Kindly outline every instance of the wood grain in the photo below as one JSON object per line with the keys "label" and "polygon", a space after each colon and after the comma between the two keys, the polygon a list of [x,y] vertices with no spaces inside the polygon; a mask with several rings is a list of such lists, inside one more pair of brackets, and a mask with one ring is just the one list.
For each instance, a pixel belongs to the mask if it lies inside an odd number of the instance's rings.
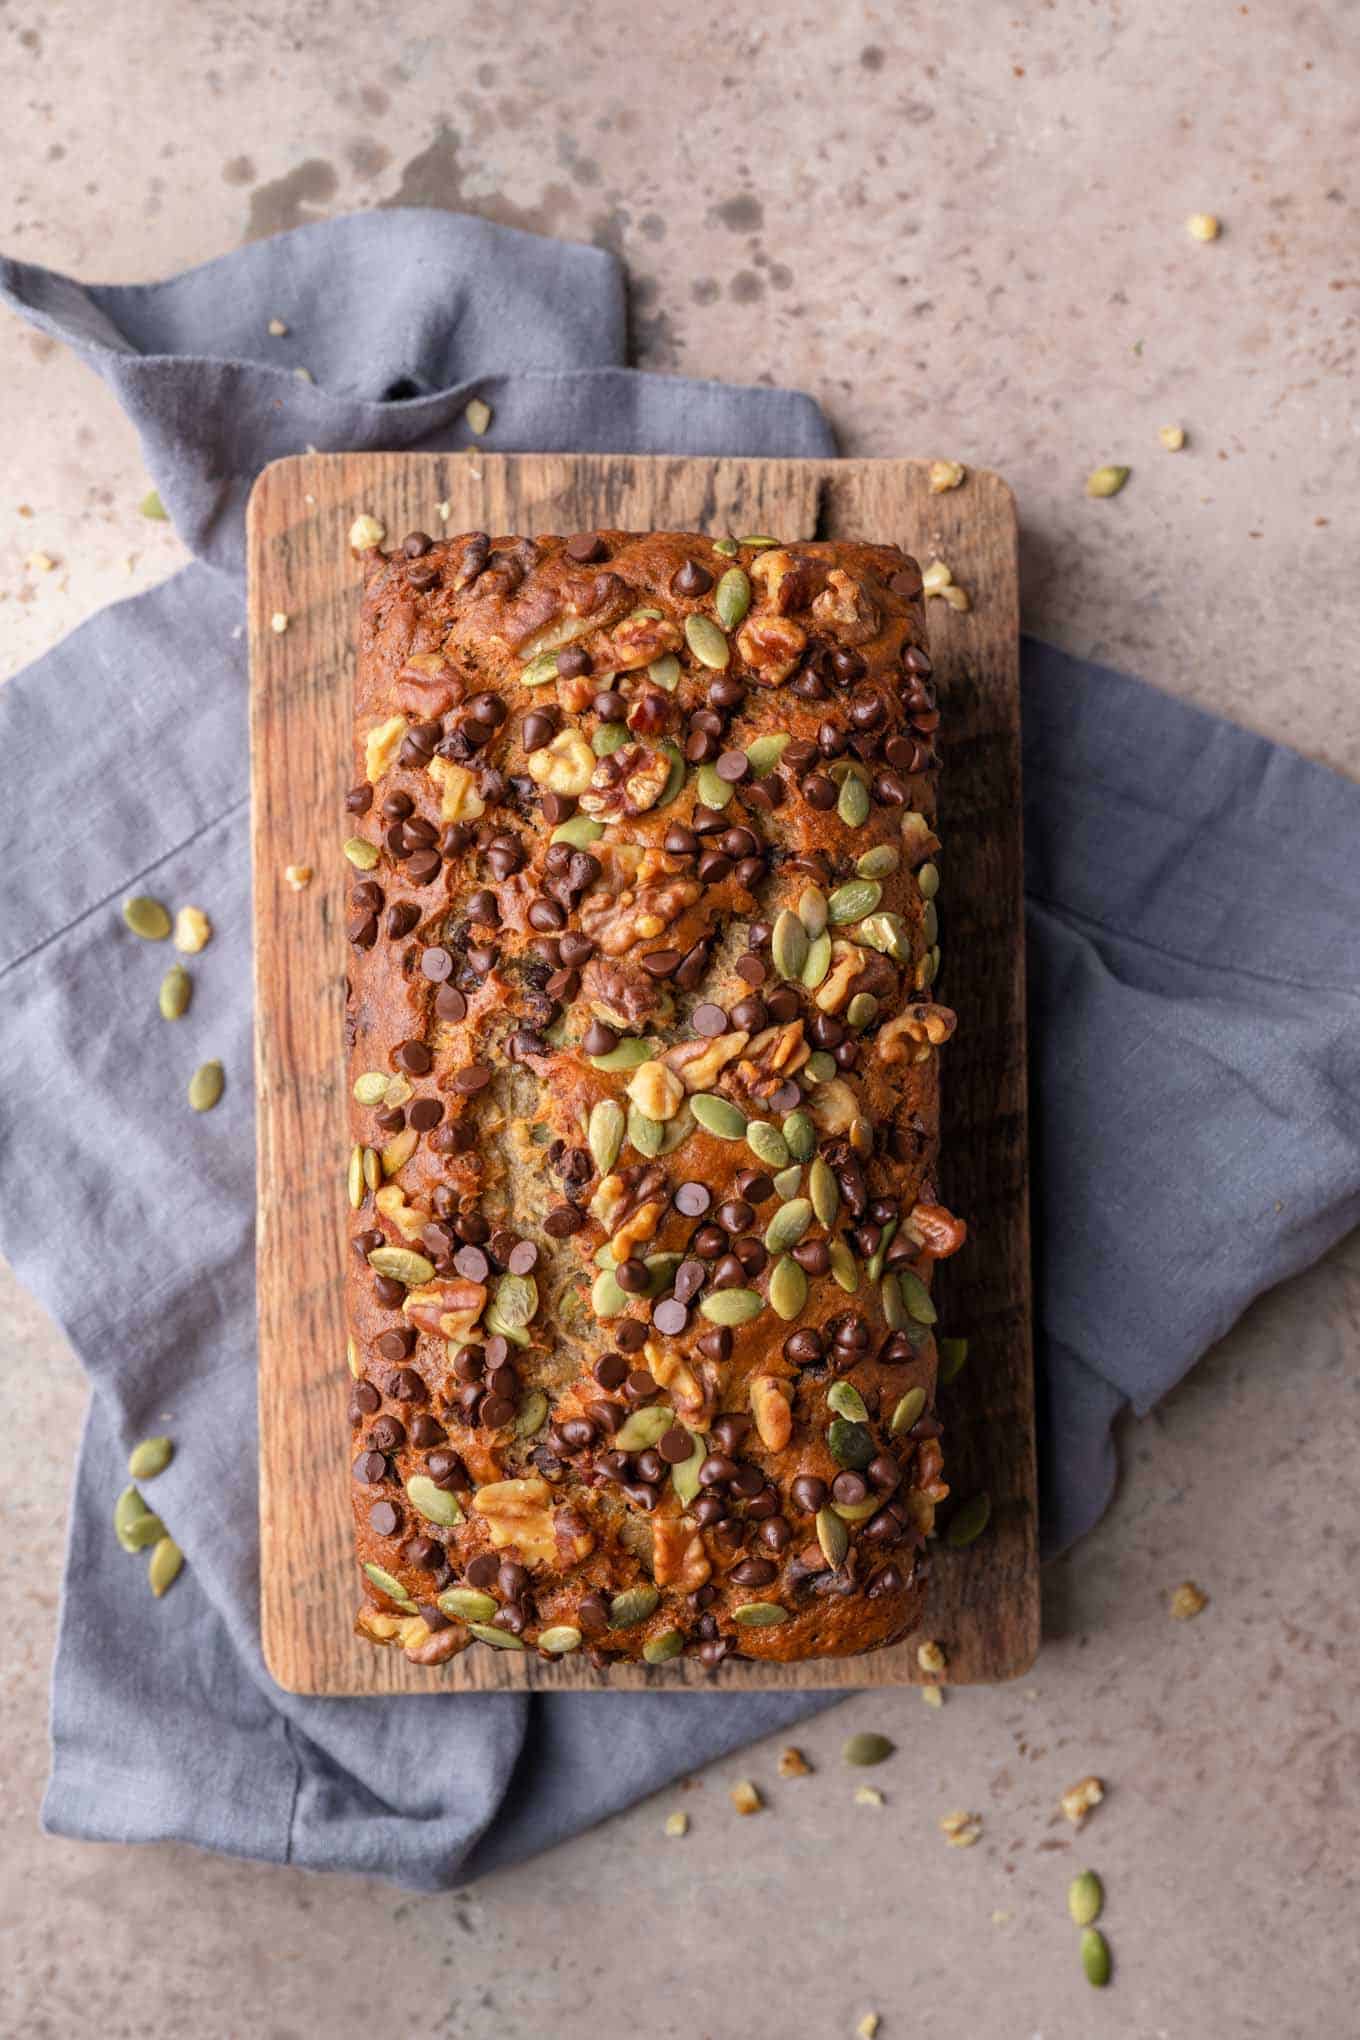
{"label": "wood grain", "polygon": [[[944,1062],[943,1196],[973,1227],[967,1250],[937,1270],[942,1330],[970,1338],[970,1361],[955,1385],[941,1391],[949,1479],[958,1498],[990,1492],[992,1524],[977,1545],[958,1553],[937,1545],[926,1632],[944,1643],[952,1682],[995,1681],[1024,1673],[1037,1651],[1039,1620],[1026,1155],[1026,1098],[1020,838],[1016,525],[1012,496],[998,476],[973,471],[959,491],[931,496],[924,463],[472,454],[301,456],[273,464],[254,488],[249,523],[257,1104],[261,1597],[264,1658],[287,1690],[332,1695],[619,1687],[848,1688],[917,1681],[916,1636],[887,1651],[787,1667],[730,1660],[709,1676],[689,1662],[595,1672],[582,1656],[554,1662],[473,1648],[444,1667],[423,1669],[352,1634],[358,1591],[351,1543],[341,1282],[345,1132],[341,1045],[345,969],[343,819],[359,568],[346,546],[352,518],[371,511],[396,538],[409,529],[549,532],[597,527],[772,531],[785,538],[855,536],[896,541],[922,561],[941,556],[973,597],[969,614],[929,605],[943,718],[943,995],[961,1017]],[[311,864],[312,884],[294,893],[283,877],[287,864]]]}

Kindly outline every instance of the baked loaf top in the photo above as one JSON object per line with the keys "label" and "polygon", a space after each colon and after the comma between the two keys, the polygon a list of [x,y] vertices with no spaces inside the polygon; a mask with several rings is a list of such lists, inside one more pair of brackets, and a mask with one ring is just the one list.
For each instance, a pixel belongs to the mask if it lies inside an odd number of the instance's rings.
{"label": "baked loaf top", "polygon": [[469,1644],[716,1665],[729,1653],[779,1660],[857,1652],[898,1638],[921,1613],[924,1544],[943,1496],[929,1272],[965,1229],[937,1200],[938,1052],[955,1019],[936,999],[935,708],[919,567],[893,546],[597,531],[566,538],[410,537],[391,555],[368,551],[356,692],[348,1031],[353,1108],[348,1279],[354,1489],[366,1635],[436,1664]]}

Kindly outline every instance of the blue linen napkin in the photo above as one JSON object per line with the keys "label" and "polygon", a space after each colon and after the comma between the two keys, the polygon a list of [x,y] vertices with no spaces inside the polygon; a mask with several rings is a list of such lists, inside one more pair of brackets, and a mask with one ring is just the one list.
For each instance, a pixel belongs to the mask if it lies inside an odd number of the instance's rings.
{"label": "blue linen napkin", "polygon": [[[0,691],[6,909],[0,932],[0,1038],[25,1081],[0,1087],[0,1246],[69,1336],[94,1384],[76,1482],[53,1694],[49,1829],[96,1840],[181,1839],[239,1855],[383,1875],[420,1890],[445,1887],[559,1841],[699,1764],[824,1705],[834,1696],[645,1695],[317,1700],[280,1693],[265,1671],[258,1643],[246,689],[242,577],[244,500],[262,464],[303,447],[441,449],[468,444],[467,399],[492,404],[494,448],[825,456],[836,450],[820,410],[802,395],[639,374],[625,367],[623,278],[611,256],[436,212],[397,210],[306,227],[154,286],[92,288],[30,265],[0,261],[0,299],[80,353],[112,386],[139,428],[149,471],[197,561],[152,592],[108,609]],[[1262,1289],[1313,1260],[1360,1216],[1360,790],[1304,760],[1097,667],[1027,643],[1023,665],[1044,1508],[1049,1545],[1065,1544],[1098,1518],[1114,1479],[1110,1424],[1125,1402],[1147,1410]],[[141,891],[211,905],[215,939],[195,962],[196,1000],[172,1044],[146,1052],[146,954],[122,929],[121,899]],[[189,1558],[169,1623],[109,1532],[131,1442],[171,1428],[178,1448],[153,1497]],[[231,1073],[222,1105],[201,1120],[178,1108],[182,1074],[211,1054]]]}

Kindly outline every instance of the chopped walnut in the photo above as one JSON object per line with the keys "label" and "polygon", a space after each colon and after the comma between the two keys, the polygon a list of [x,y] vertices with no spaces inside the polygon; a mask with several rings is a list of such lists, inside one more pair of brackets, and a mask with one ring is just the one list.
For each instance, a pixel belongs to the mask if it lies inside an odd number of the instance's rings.
{"label": "chopped walnut", "polygon": [[857,945],[844,941],[834,941],[832,948],[832,964],[827,976],[814,995],[814,1002],[823,1013],[837,1014],[848,1000],[851,986],[864,969],[869,953]]}
{"label": "chopped walnut", "polygon": [[682,635],[678,626],[668,619],[639,615],[629,615],[620,620],[596,648],[597,671],[625,672],[645,666],[667,653],[676,651],[682,643]]}
{"label": "chopped walnut", "polygon": [[614,896],[595,887],[583,898],[580,909],[581,928],[608,956],[621,956],[641,941],[655,939],[674,923],[684,909],[699,900],[702,889],[697,881],[676,877],[655,885],[641,885],[636,892],[625,891]]}
{"label": "chopped walnut", "polygon": [[578,729],[568,728],[558,732],[545,747],[530,754],[528,760],[528,773],[540,785],[555,793],[580,797],[589,789],[596,764],[594,753]]}
{"label": "chopped walnut", "polygon": [[670,761],[665,755],[641,745],[631,745],[601,761],[593,773],[590,789],[581,797],[581,810],[598,819],[640,815],[654,807],[670,777]]}
{"label": "chopped walnut", "polygon": [[486,809],[474,774],[466,768],[435,754],[426,768],[440,790],[440,817],[445,822],[478,819]]}
{"label": "chopped walnut", "polygon": [[360,1608],[356,1617],[355,1627],[359,1633],[381,1643],[391,1642],[396,1636],[401,1625],[401,1618],[365,1603]]}
{"label": "chopped walnut", "polygon": [[631,1194],[627,1181],[615,1172],[602,1178],[591,1198],[588,1208],[592,1217],[610,1234],[619,1223],[629,1206]]}
{"label": "chopped walnut", "polygon": [[964,482],[966,470],[960,462],[947,460],[931,461],[928,472],[929,487],[931,494],[948,492],[958,488]]}
{"label": "chopped walnut", "polygon": [[471,1641],[470,1633],[462,1623],[452,1623],[432,1632],[421,1617],[411,1618],[406,1626],[411,1634],[402,1636],[402,1643],[407,1660],[422,1665],[433,1665],[445,1663],[468,1647]]}
{"label": "chopped walnut", "polygon": [[745,1047],[749,1039],[748,1032],[737,1030],[706,1041],[701,1039],[683,1042],[666,1051],[662,1060],[679,1075],[687,1092],[694,1093],[710,1090],[723,1070]]}
{"label": "chopped walnut", "polygon": [[1173,1619],[1186,1622],[1199,1615],[1207,1604],[1208,1596],[1192,1582],[1186,1581],[1176,1588],[1170,1600],[1169,1611]]}
{"label": "chopped walnut", "polygon": [[749,576],[763,598],[777,614],[784,616],[809,607],[819,580],[819,572],[813,561],[798,556],[783,547],[762,551],[749,565]]}
{"label": "chopped walnut", "polygon": [[806,632],[790,619],[778,616],[756,615],[748,618],[737,634],[737,647],[753,678],[760,686],[775,687],[788,679],[796,669],[807,643]]}
{"label": "chopped walnut", "polygon": [[387,535],[385,526],[376,518],[366,513],[355,518],[350,527],[348,537],[350,547],[357,552],[367,551],[381,546]]}
{"label": "chopped walnut", "polygon": [[641,1113],[655,1121],[669,1121],[680,1108],[685,1096],[684,1084],[676,1074],[659,1061],[650,1060],[639,1067],[626,1088],[628,1097]]}
{"label": "chopped walnut", "polygon": [[460,1342],[465,1341],[475,1326],[485,1306],[487,1291],[485,1285],[460,1278],[452,1278],[408,1290],[402,1306],[404,1314],[420,1329],[432,1335]]}
{"label": "chopped walnut", "polygon": [[1062,1811],[1070,1823],[1079,1828],[1083,1825],[1090,1811],[1104,1799],[1104,1787],[1102,1781],[1090,1774],[1062,1793],[1060,1803]]}
{"label": "chopped walnut", "polygon": [[878,609],[861,585],[842,569],[833,568],[827,576],[826,586],[812,603],[812,615],[819,627],[844,643],[854,645],[865,643],[877,633],[880,620]]}
{"label": "chopped walnut", "polygon": [[749,1395],[758,1434],[768,1450],[780,1451],[788,1444],[792,1428],[792,1385],[773,1376],[758,1375],[751,1378]]}
{"label": "chopped walnut", "polygon": [[472,1497],[472,1509],[486,1521],[494,1548],[516,1547],[526,1565],[555,1563],[557,1552],[550,1489],[546,1481],[537,1477],[507,1479],[481,1486]]}
{"label": "chopped walnut", "polygon": [[942,1673],[947,1667],[947,1657],[939,1641],[927,1640],[918,1645],[917,1660],[921,1669],[932,1675]]}
{"label": "chopped walnut", "polygon": [[968,1230],[966,1222],[938,1204],[917,1204],[907,1218],[903,1230],[919,1244],[925,1255],[934,1260],[947,1258],[958,1251],[966,1241]]}
{"label": "chopped walnut", "polygon": [[922,1701],[928,1706],[934,1709],[941,1709],[945,1703],[945,1689],[938,1686],[924,1686],[919,1689]]}
{"label": "chopped walnut", "polygon": [[928,1001],[917,1001],[906,1008],[878,1031],[877,1042],[878,1053],[884,1062],[891,1064],[905,1060],[904,1041],[936,1047],[949,1040],[957,1027],[957,1014],[948,1007]]}
{"label": "chopped walnut", "polygon": [[884,1794],[876,1788],[866,1785],[861,1785],[854,1791],[854,1803],[879,1808],[884,1807],[885,1801]]}
{"label": "chopped walnut", "polygon": [[664,1823],[664,1831],[667,1836],[672,1838],[683,1837],[689,1830],[689,1817],[684,1811],[676,1811],[668,1815]]}
{"label": "chopped walnut", "polygon": [[375,1203],[379,1213],[391,1222],[407,1243],[419,1240],[426,1225],[430,1223],[430,1211],[408,1204],[405,1191],[396,1183],[387,1183],[380,1187],[375,1194]]}
{"label": "chopped walnut", "polygon": [[[750,1039],[739,1072],[749,1088],[758,1091],[776,1088],[803,1067],[812,1052],[804,1038],[802,1018],[768,1027]],[[761,1082],[771,1078],[774,1084]]]}
{"label": "chopped walnut", "polygon": [[314,875],[313,868],[305,864],[290,864],[284,868],[284,878],[291,890],[300,891],[306,888],[311,882]]}
{"label": "chopped walnut", "polygon": [[740,1780],[730,1788],[730,1796],[733,1804],[739,1814],[745,1816],[754,1814],[763,1809],[764,1802],[756,1786],[750,1780]]}
{"label": "chopped walnut", "polygon": [[875,2012],[866,2012],[857,2024],[856,2032],[859,2040],[875,2040],[879,2030],[880,2020],[879,2015]]}
{"label": "chopped walnut", "polygon": [[654,1237],[666,1206],[666,1199],[646,1201],[632,1213],[611,1239],[611,1247],[619,1263],[630,1258],[636,1248]]}
{"label": "chopped walnut", "polygon": [[684,1593],[694,1592],[707,1583],[712,1575],[712,1567],[707,1555],[702,1532],[684,1519],[657,1516],[653,1525],[652,1570],[655,1583],[661,1588],[673,1587]]}
{"label": "chopped walnut", "polygon": [[842,1079],[834,1078],[818,1085],[809,1095],[807,1109],[822,1134],[833,1134],[848,1131],[859,1116],[854,1092]]}
{"label": "chopped walnut", "polygon": [[813,1770],[802,1751],[795,1746],[788,1746],[780,1752],[778,1763],[778,1772],[781,1777],[788,1778],[811,1775]]}
{"label": "chopped walnut", "polygon": [[673,1342],[648,1339],[643,1350],[643,1358],[648,1370],[659,1385],[669,1394],[678,1416],[696,1430],[704,1428],[700,1419],[711,1413],[713,1392],[701,1385],[689,1363],[675,1349]]}

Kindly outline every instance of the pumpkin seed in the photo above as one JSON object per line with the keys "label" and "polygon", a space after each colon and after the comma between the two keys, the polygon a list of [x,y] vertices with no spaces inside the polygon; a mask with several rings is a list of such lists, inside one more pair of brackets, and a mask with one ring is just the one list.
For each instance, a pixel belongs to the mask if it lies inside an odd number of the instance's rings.
{"label": "pumpkin seed", "polygon": [[695,1122],[687,1101],[672,1118],[663,1125],[661,1139],[656,1152],[658,1156],[668,1155],[681,1145],[693,1133]]}
{"label": "pumpkin seed", "polygon": [[436,1604],[440,1611],[451,1619],[463,1621],[489,1621],[497,1611],[498,1604],[490,1594],[468,1587],[450,1587],[436,1597]]}
{"label": "pumpkin seed", "polygon": [[889,912],[867,914],[860,922],[856,932],[856,939],[879,952],[903,963],[911,960],[911,938],[905,922],[899,914]]}
{"label": "pumpkin seed", "polygon": [[732,1620],[741,1626],[754,1627],[775,1626],[789,1620],[789,1611],[776,1602],[759,1601],[737,1605],[732,1612]]}
{"label": "pumpkin seed", "polygon": [[391,1246],[383,1246],[368,1253],[368,1262],[377,1274],[399,1281],[408,1287],[422,1286],[433,1280],[434,1265],[424,1256],[406,1248]]}
{"label": "pumpkin seed", "polygon": [[379,1071],[364,1072],[356,1079],[352,1089],[352,1095],[355,1101],[364,1106],[372,1107],[384,1103],[389,1079],[387,1073]]}
{"label": "pumpkin seed", "polygon": [[522,668],[518,677],[520,685],[530,687],[542,685],[557,679],[556,652],[550,651],[538,655]]}
{"label": "pumpkin seed", "polygon": [[161,1016],[168,1021],[174,1021],[183,1016],[189,1005],[192,994],[192,980],[188,971],[179,963],[170,967],[163,980],[158,995],[158,1006]]}
{"label": "pumpkin seed", "polygon": [[691,1110],[698,1124],[716,1137],[727,1140],[744,1140],[747,1123],[745,1112],[719,1094],[696,1094],[690,1101]]}
{"label": "pumpkin seed", "polygon": [[938,1341],[939,1367],[939,1379],[942,1385],[948,1385],[955,1380],[967,1361],[969,1346],[968,1338],[958,1337],[941,1337]]}
{"label": "pumpkin seed", "polygon": [[603,1072],[618,1072],[634,1070],[651,1057],[655,1045],[650,1039],[638,1037],[624,1037],[614,1049],[602,1055],[589,1057],[592,1067]]}
{"label": "pumpkin seed", "polygon": [[827,1392],[827,1406],[837,1415],[857,1424],[867,1423],[868,1412],[861,1394],[849,1381],[842,1379],[834,1383]]}
{"label": "pumpkin seed", "polygon": [[371,1582],[383,1593],[408,1612],[416,1612],[415,1603],[398,1580],[373,1562],[365,1562],[362,1569]]}
{"label": "pumpkin seed", "polygon": [[173,1441],[168,1437],[154,1437],[143,1440],[136,1445],[129,1457],[128,1470],[133,1481],[153,1478],[168,1467],[174,1455]]}
{"label": "pumpkin seed", "polygon": [[676,1423],[673,1409],[666,1404],[648,1406],[631,1413],[612,1439],[614,1449],[626,1452],[642,1451],[653,1446]]}
{"label": "pumpkin seed", "polygon": [[828,1082],[836,1075],[837,1066],[830,1052],[819,1050],[812,1053],[803,1067],[803,1076],[813,1085]]}
{"label": "pumpkin seed", "polygon": [[134,1552],[154,1544],[166,1533],[160,1518],[149,1510],[135,1487],[129,1486],[120,1495],[115,1505],[113,1520],[117,1540],[125,1551]]}
{"label": "pumpkin seed", "polygon": [[617,1282],[612,1269],[606,1268],[595,1278],[591,1292],[591,1305],[593,1313],[597,1320],[607,1320],[627,1309],[629,1298]]}
{"label": "pumpkin seed", "polygon": [[411,1477],[405,1484],[405,1492],[412,1506],[423,1519],[451,1528],[464,1520],[463,1510],[453,1494],[436,1486],[433,1480],[423,1474]]}
{"label": "pumpkin seed", "polygon": [[768,1291],[770,1304],[780,1318],[787,1322],[795,1320],[806,1306],[809,1287],[807,1274],[798,1263],[786,1254],[777,1261],[771,1274]]}
{"label": "pumpkin seed", "polygon": [[951,1549],[963,1549],[974,1543],[987,1527],[991,1512],[991,1496],[985,1491],[976,1495],[957,1509],[951,1517],[946,1535],[946,1541]]}
{"label": "pumpkin seed", "polygon": [[829,1229],[835,1221],[840,1203],[839,1189],[834,1174],[824,1158],[819,1155],[813,1159],[809,1174],[809,1193],[812,1209],[819,1223]]}
{"label": "pumpkin seed", "polygon": [[655,747],[669,760],[669,775],[655,804],[656,811],[669,805],[679,794],[685,782],[686,774],[686,762],[680,748],[670,741],[663,741]]}
{"label": "pumpkin seed", "polygon": [[882,897],[882,888],[878,881],[869,879],[853,879],[836,888],[828,899],[828,911],[831,922],[840,925],[857,921],[874,911]]}
{"label": "pumpkin seed", "polygon": [[674,691],[678,683],[681,671],[680,662],[674,654],[667,653],[650,662],[647,669],[649,677],[654,684],[668,691]]}
{"label": "pumpkin seed", "polygon": [[745,1134],[746,1142],[757,1159],[770,1168],[779,1169],[786,1167],[789,1161],[788,1146],[781,1133],[769,1121],[753,1120],[747,1123]]}
{"label": "pumpkin seed", "polygon": [[780,1206],[770,1220],[764,1233],[764,1245],[771,1254],[779,1254],[788,1251],[802,1239],[812,1221],[813,1207],[809,1199],[800,1197],[789,1200]]}
{"label": "pumpkin seed", "polygon": [[725,557],[734,557],[740,549],[738,543],[734,538],[726,537],[714,542],[714,551]]}
{"label": "pumpkin seed", "polygon": [[549,1408],[547,1396],[541,1389],[530,1389],[521,1398],[514,1422],[515,1436],[522,1438],[529,1438],[537,1435],[546,1422]]}
{"label": "pumpkin seed", "polygon": [[926,1403],[926,1390],[918,1385],[907,1391],[896,1404],[890,1422],[890,1435],[899,1436],[911,1429],[924,1411]]}
{"label": "pumpkin seed", "polygon": [[840,819],[848,828],[859,828],[867,821],[870,811],[870,797],[864,782],[857,774],[848,774],[842,782],[837,803],[837,812]]}
{"label": "pumpkin seed", "polygon": [[471,1622],[467,1625],[472,1636],[478,1640],[494,1648],[505,1650],[522,1651],[526,1648],[523,1640],[509,1631],[489,1623]]}
{"label": "pumpkin seed", "polygon": [[851,1027],[860,1030],[868,1027],[878,1015],[879,1001],[875,995],[865,992],[854,994],[846,1010],[846,1021]]}
{"label": "pumpkin seed", "polygon": [[677,1250],[648,1254],[643,1262],[650,1278],[649,1286],[645,1294],[649,1299],[658,1296],[671,1285],[676,1271],[683,1257]]}
{"label": "pumpkin seed", "polygon": [[918,1323],[932,1326],[937,1320],[937,1312],[929,1292],[921,1278],[909,1269],[898,1270],[897,1280],[901,1288],[904,1305],[909,1316]]}
{"label": "pumpkin seed", "polygon": [[829,1427],[827,1436],[828,1448],[839,1467],[861,1472],[875,1456],[874,1438],[866,1425],[836,1416]]}
{"label": "pumpkin seed", "polygon": [[760,735],[745,747],[749,765],[755,777],[762,778],[768,775],[778,764],[791,737],[787,731]]}
{"label": "pumpkin seed", "polygon": [[878,1281],[882,1274],[888,1249],[897,1231],[898,1221],[894,1219],[887,1222],[881,1232],[878,1245],[866,1263],[866,1277],[871,1281]]}
{"label": "pumpkin seed", "polygon": [[838,1238],[828,1242],[832,1277],[844,1291],[853,1295],[859,1287],[859,1270],[853,1253],[845,1241]]}
{"label": "pumpkin seed", "polygon": [[710,810],[721,810],[727,806],[733,795],[733,787],[719,776],[714,765],[705,764],[700,766],[696,775],[696,787],[698,798]]}
{"label": "pumpkin seed", "polygon": [[596,757],[603,758],[611,755],[629,741],[630,734],[626,723],[615,721],[604,723],[597,727],[591,738],[591,747]]}
{"label": "pumpkin seed", "polygon": [[901,1331],[908,1321],[907,1310],[895,1276],[891,1274],[882,1281],[880,1288],[881,1305],[885,1322],[890,1331]]}
{"label": "pumpkin seed", "polygon": [[926,946],[932,949],[937,945],[939,932],[938,911],[933,900],[927,900],[924,905],[922,923],[922,938]]}
{"label": "pumpkin seed", "polygon": [[692,1432],[687,1432],[692,1441],[692,1449],[688,1459],[672,1466],[671,1471],[672,1484],[681,1503],[686,1506],[696,1498],[699,1490],[699,1470],[707,1454],[706,1442],[702,1437]]}
{"label": "pumpkin seed", "polygon": [[695,612],[686,617],[684,628],[687,645],[694,656],[703,666],[716,670],[723,670],[728,666],[730,655],[728,640],[717,624],[708,616]]}
{"label": "pumpkin seed", "polygon": [[896,872],[900,866],[900,850],[893,844],[880,844],[863,853],[857,860],[855,868],[858,876],[866,878],[880,879]]}
{"label": "pumpkin seed", "polygon": [[807,990],[815,990],[825,979],[831,963],[832,945],[830,936],[824,932],[814,938],[809,944],[807,957],[800,974],[800,982]]}
{"label": "pumpkin seed", "polygon": [[124,902],[122,912],[125,923],[133,933],[143,940],[157,941],[167,938],[171,931],[171,918],[167,909],[162,903],[148,896],[133,896]]}
{"label": "pumpkin seed", "polygon": [[662,620],[663,614],[662,610],[651,606],[639,605],[629,612],[630,618],[639,619]]}
{"label": "pumpkin seed", "polygon": [[1099,1917],[1103,1908],[1103,1887],[1097,1874],[1087,1869],[1072,1880],[1068,1890],[1068,1910],[1073,1923],[1082,1928],[1091,1926]]}
{"label": "pumpkin seed", "polygon": [[379,851],[372,843],[361,837],[355,836],[346,840],[342,847],[343,855],[357,870],[370,871],[376,867],[379,861]]}
{"label": "pumpkin seed", "polygon": [[895,1744],[884,1735],[874,1732],[862,1731],[851,1735],[843,1744],[842,1755],[843,1761],[853,1766],[864,1767],[876,1765],[884,1761],[894,1753]]}
{"label": "pumpkin seed", "polygon": [[1102,1933],[1096,1927],[1088,1927],[1081,1933],[1080,1950],[1083,1969],[1088,1982],[1094,1987],[1103,1988],[1109,1983],[1111,1972],[1111,1958],[1108,1945]]}
{"label": "pumpkin seed", "polygon": [[582,1633],[575,1625],[565,1624],[553,1626],[541,1632],[538,1639],[538,1647],[558,1656],[572,1653],[580,1648],[582,1641]]}
{"label": "pumpkin seed", "polygon": [[650,1665],[657,1665],[673,1660],[682,1654],[685,1642],[684,1634],[679,1629],[668,1629],[644,1641],[642,1652],[643,1661]]}
{"label": "pumpkin seed", "polygon": [[634,1106],[630,1106],[627,1117],[627,1138],[638,1153],[649,1159],[655,1158],[660,1152],[666,1136],[666,1123],[649,1117]]}
{"label": "pumpkin seed", "polygon": [[766,535],[748,535],[740,539],[739,544],[748,549],[761,549],[777,547],[782,542],[777,539]]}
{"label": "pumpkin seed", "polygon": [[587,1129],[587,1145],[597,1170],[602,1177],[610,1173],[619,1154],[623,1141],[626,1121],[623,1109],[614,1099],[606,1098],[597,1101],[590,1111]]}
{"label": "pumpkin seed", "polygon": [[609,1621],[613,1628],[626,1628],[635,1626],[647,1620],[659,1605],[660,1595],[653,1585],[638,1585],[614,1595],[609,1606]]}
{"label": "pumpkin seed", "polygon": [[799,978],[808,957],[809,938],[801,920],[792,910],[785,908],[778,915],[772,929],[771,954],[775,967],[783,979],[792,980]]}
{"label": "pumpkin seed", "polygon": [[777,1172],[773,1180],[775,1192],[781,1201],[787,1201],[798,1195],[801,1186],[802,1166],[795,1162]]}
{"label": "pumpkin seed", "polygon": [[603,825],[588,815],[579,813],[571,816],[554,829],[549,839],[551,844],[566,844],[572,847],[584,849],[596,842],[604,833]]}
{"label": "pumpkin seed", "polygon": [[922,897],[928,901],[933,901],[938,893],[940,882],[940,874],[937,866],[930,861],[920,866],[917,873],[917,883]]}
{"label": "pumpkin seed", "polygon": [[702,1299],[699,1306],[702,1315],[715,1324],[733,1327],[747,1323],[759,1315],[764,1306],[763,1300],[757,1292],[743,1288],[730,1288],[714,1291]]}
{"label": "pumpkin seed", "polygon": [[184,1557],[180,1548],[170,1535],[164,1535],[152,1546],[148,1563],[148,1576],[153,1594],[158,1598],[162,1597],[179,1575],[183,1567]]}
{"label": "pumpkin seed", "polygon": [[839,1567],[848,1552],[850,1540],[845,1524],[831,1507],[823,1507],[816,1515],[815,1524],[818,1543],[829,1566],[833,1568]]}
{"label": "pumpkin seed", "polygon": [[714,604],[718,620],[726,631],[730,632],[736,629],[748,612],[751,600],[751,586],[748,576],[740,567],[733,567],[721,576],[715,593]]}
{"label": "pumpkin seed", "polygon": [[847,1523],[861,1523],[877,1512],[881,1505],[881,1497],[871,1496],[866,1501],[856,1504],[833,1502],[831,1506],[835,1514]]}
{"label": "pumpkin seed", "polygon": [[211,1060],[201,1065],[191,1077],[187,1090],[188,1102],[196,1112],[205,1112],[214,1108],[221,1098],[224,1086],[224,1074],[222,1062]]}
{"label": "pumpkin seed", "polygon": [[808,1162],[816,1151],[817,1139],[815,1124],[804,1110],[796,1109],[787,1115],[782,1124],[782,1133],[791,1155],[800,1162]]}
{"label": "pumpkin seed", "polygon": [[362,1153],[362,1171],[365,1184],[370,1191],[376,1191],[381,1181],[382,1165],[378,1152],[370,1148],[363,1148]]}
{"label": "pumpkin seed", "polygon": [[814,938],[823,933],[827,924],[827,900],[825,894],[816,886],[808,886],[802,891],[797,904],[797,913],[809,938]]}
{"label": "pumpkin seed", "polygon": [[356,1380],[362,1378],[362,1364],[353,1337],[348,1337],[346,1341],[346,1359],[349,1373]]}
{"label": "pumpkin seed", "polygon": [[363,1164],[364,1151],[362,1146],[357,1145],[352,1148],[347,1169],[347,1194],[350,1205],[356,1211],[361,1208],[366,1192]]}

